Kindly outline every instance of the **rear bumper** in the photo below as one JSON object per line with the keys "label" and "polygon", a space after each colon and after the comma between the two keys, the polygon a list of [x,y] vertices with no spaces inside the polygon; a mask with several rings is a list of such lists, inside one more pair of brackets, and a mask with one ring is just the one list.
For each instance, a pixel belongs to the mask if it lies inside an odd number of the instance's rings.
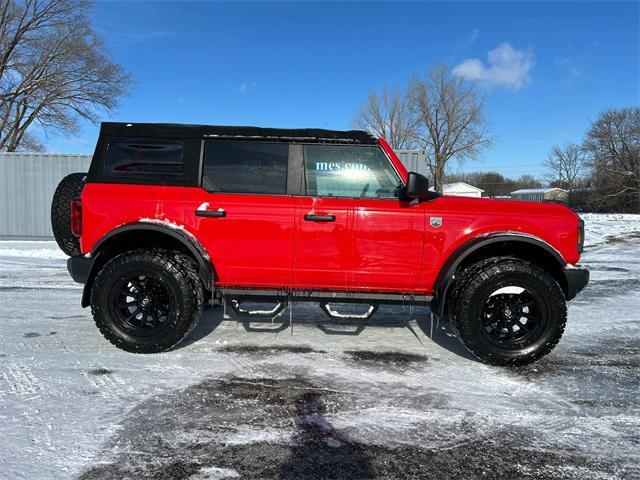
{"label": "rear bumper", "polygon": [[89,276],[93,264],[94,258],[87,258],[83,256],[72,256],[67,261],[67,268],[70,275],[74,281],[78,283],[85,284]]}
{"label": "rear bumper", "polygon": [[567,300],[572,300],[579,292],[583,290],[588,283],[589,277],[589,271],[582,267],[572,266],[569,268],[564,268],[563,272],[565,276],[567,285]]}

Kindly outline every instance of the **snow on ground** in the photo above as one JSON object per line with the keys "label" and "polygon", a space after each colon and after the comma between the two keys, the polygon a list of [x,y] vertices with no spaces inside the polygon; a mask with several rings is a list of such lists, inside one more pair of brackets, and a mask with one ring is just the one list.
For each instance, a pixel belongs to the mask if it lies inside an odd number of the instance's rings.
{"label": "snow on ground", "polygon": [[630,235],[635,236],[634,234],[640,235],[640,215],[630,214],[598,214],[586,213],[580,215],[587,227],[585,234],[585,246],[593,246],[623,238]]}
{"label": "snow on ground", "polygon": [[55,259],[64,259],[68,258],[62,251],[58,249],[55,241],[2,241],[0,244],[0,257],[19,257],[23,258],[27,257],[32,258]]}
{"label": "snow on ground", "polygon": [[561,342],[549,356],[528,368],[508,369],[487,366],[471,359],[446,325],[437,325],[432,339],[427,308],[385,307],[364,328],[328,326],[316,305],[294,304],[290,330],[288,310],[273,323],[238,323],[222,319],[222,309],[207,310],[199,326],[179,348],[163,354],[142,356],[119,351],[103,339],[94,326],[89,311],[79,308],[80,287],[67,276],[64,259],[52,242],[0,242],[0,429],[4,438],[0,460],[0,479],[230,478],[546,478],[571,479],[640,478],[640,399],[640,322],[640,216],[586,215],[588,247],[582,261],[593,272],[590,286],[570,305],[568,326]]}

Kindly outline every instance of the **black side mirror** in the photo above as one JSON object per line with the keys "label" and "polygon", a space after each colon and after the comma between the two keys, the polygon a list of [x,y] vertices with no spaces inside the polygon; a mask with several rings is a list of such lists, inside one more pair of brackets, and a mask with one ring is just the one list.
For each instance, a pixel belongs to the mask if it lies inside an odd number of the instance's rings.
{"label": "black side mirror", "polygon": [[408,174],[406,190],[406,196],[412,198],[422,199],[426,199],[433,198],[434,192],[429,191],[429,180],[424,176],[418,173],[414,172],[409,172]]}

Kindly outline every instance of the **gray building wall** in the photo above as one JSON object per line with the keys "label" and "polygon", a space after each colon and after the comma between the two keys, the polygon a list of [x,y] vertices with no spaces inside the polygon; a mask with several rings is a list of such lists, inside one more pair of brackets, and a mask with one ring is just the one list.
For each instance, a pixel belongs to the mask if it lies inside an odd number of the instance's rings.
{"label": "gray building wall", "polygon": [[0,237],[43,237],[52,238],[53,234],[51,229],[50,214],[51,199],[60,180],[69,173],[88,171],[92,155],[35,153],[0,153]]}
{"label": "gray building wall", "polygon": [[[53,238],[50,222],[50,206],[55,189],[62,178],[70,173],[88,171],[92,155],[40,153],[0,153],[0,237],[30,237]],[[414,171],[429,176],[424,151],[418,150],[398,150],[396,153],[409,171]]]}
{"label": "gray building wall", "polygon": [[553,190],[548,192],[532,193],[511,193],[511,200],[534,202],[551,202],[566,203],[568,200],[568,192],[564,190]]}
{"label": "gray building wall", "polygon": [[512,193],[511,195],[511,199],[514,200],[520,201],[535,202],[543,202],[544,200],[544,194],[542,193],[528,194],[516,194]]}
{"label": "gray building wall", "polygon": [[397,155],[404,165],[407,170],[416,172],[430,178],[431,174],[426,163],[426,154],[424,150],[395,150]]}

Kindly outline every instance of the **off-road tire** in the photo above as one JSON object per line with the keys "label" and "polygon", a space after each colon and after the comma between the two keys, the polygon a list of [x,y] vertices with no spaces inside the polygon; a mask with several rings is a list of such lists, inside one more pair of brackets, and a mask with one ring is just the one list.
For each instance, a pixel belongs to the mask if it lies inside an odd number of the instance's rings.
{"label": "off-road tire", "polygon": [[[558,343],[564,331],[567,314],[566,299],[559,285],[547,271],[528,261],[510,257],[495,257],[481,261],[466,268],[457,275],[450,299],[450,319],[454,330],[465,347],[480,360],[489,364],[503,366],[511,365],[515,366],[533,363],[549,353]],[[487,293],[505,286],[515,284],[526,287],[546,320],[542,331],[523,348],[501,348],[488,341],[482,331],[482,310],[486,300]]]}
{"label": "off-road tire", "polygon": [[[204,308],[205,298],[204,288],[199,275],[199,268],[196,261],[189,255],[178,252],[173,253],[175,259],[185,268],[194,288],[194,292],[196,300],[197,316],[199,318]],[[185,339],[197,325],[197,319],[192,325],[190,329],[185,336]]]}
{"label": "off-road tire", "polygon": [[56,189],[52,200],[51,209],[51,223],[54,236],[58,245],[64,253],[70,256],[81,255],[79,240],[71,231],[71,201],[80,197],[85,184],[85,179],[86,173],[72,173],[63,178]]}
{"label": "off-road tire", "polygon": [[[203,287],[197,273],[197,267],[189,256],[161,249],[140,249],[118,255],[106,263],[98,273],[94,281],[91,292],[91,308],[95,323],[105,338],[118,348],[133,353],[156,353],[168,350],[180,343],[195,327],[202,312],[204,301]],[[166,288],[174,303],[174,307],[167,320],[168,324],[159,332],[150,336],[132,335],[123,325],[113,304],[118,282],[125,276],[138,273],[158,280]]]}

